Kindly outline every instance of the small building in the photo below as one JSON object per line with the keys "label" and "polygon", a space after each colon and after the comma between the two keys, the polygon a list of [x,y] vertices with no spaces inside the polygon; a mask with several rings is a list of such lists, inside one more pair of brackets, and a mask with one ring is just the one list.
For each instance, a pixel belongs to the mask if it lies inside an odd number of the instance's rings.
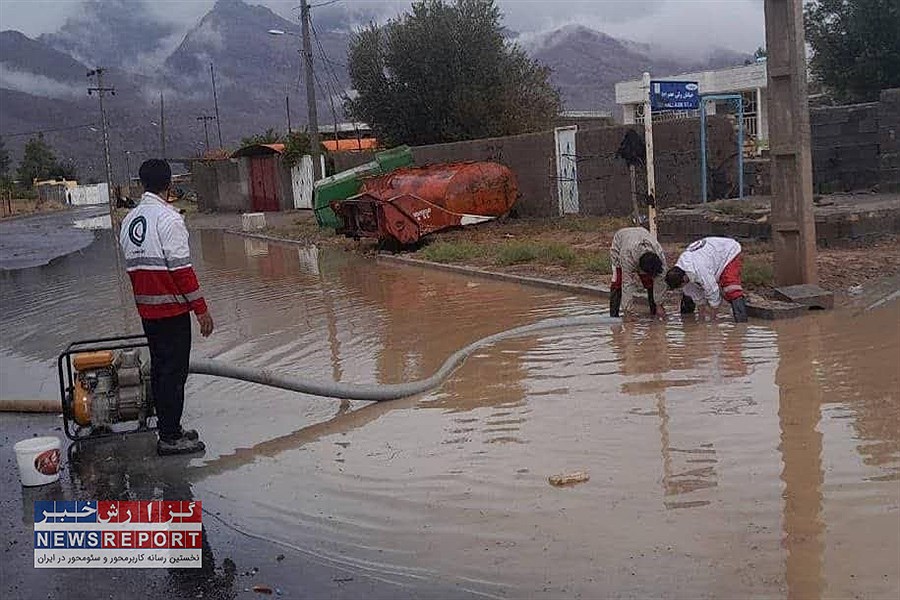
{"label": "small building", "polygon": [[51,180],[35,181],[34,185],[38,198],[42,202],[55,202],[61,204],[70,204],[70,192],[78,185],[77,181],[73,181],[62,179],[60,180]]}
{"label": "small building", "polygon": [[[759,141],[768,140],[768,127],[766,109],[767,68],[765,60],[753,64],[725,69],[690,73],[654,78],[656,80],[697,81],[701,94],[739,94],[743,97],[744,129],[746,139]],[[619,82],[615,85],[616,103],[622,107],[624,124],[643,123],[644,102],[647,92],[640,79]],[[717,107],[723,107],[723,102],[710,102],[707,106],[707,114],[715,114]],[[661,113],[659,118],[666,118]]]}
{"label": "small building", "polygon": [[226,159],[193,160],[192,169],[193,188],[197,195],[198,208],[207,212],[265,212],[295,209],[312,208],[312,162],[309,156],[303,157],[298,164],[289,167],[284,160],[284,144],[257,144],[238,149]]}

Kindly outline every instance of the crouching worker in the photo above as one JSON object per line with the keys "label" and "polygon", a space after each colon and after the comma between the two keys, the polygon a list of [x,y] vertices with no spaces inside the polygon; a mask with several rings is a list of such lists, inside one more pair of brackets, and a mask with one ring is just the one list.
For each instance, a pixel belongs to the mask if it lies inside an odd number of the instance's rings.
{"label": "crouching worker", "polygon": [[656,239],[643,227],[631,227],[618,230],[614,236],[610,251],[610,257],[613,274],[610,293],[610,317],[629,316],[633,302],[633,296],[638,289],[638,281],[646,291],[651,314],[664,320],[665,312],[662,304],[667,291],[664,278],[665,260],[663,249]]}
{"label": "crouching worker", "polygon": [[692,313],[695,304],[699,306],[701,318],[714,316],[723,296],[731,305],[735,322],[747,322],[747,310],[741,280],[742,261],[740,244],[736,240],[720,237],[708,237],[696,241],[689,245],[666,275],[665,280],[670,289],[682,289],[684,296],[682,304],[682,313]]}
{"label": "crouching worker", "polygon": [[121,224],[120,241],[138,310],[148,342],[151,358],[151,388],[158,422],[159,440],[156,449],[159,455],[201,453],[206,448],[195,430],[182,430],[181,421],[184,404],[184,389],[188,373],[192,337],[190,313],[194,311],[203,337],[211,334],[214,326],[191,263],[187,229],[181,215],[168,201],[171,173],[168,163],[157,158],[142,163],[139,172],[145,191],[138,206],[129,213]]}

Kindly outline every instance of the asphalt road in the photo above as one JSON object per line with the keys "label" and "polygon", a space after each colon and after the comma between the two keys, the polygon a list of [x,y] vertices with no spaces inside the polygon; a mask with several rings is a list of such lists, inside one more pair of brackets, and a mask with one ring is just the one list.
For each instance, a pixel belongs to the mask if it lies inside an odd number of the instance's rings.
{"label": "asphalt road", "polygon": [[93,218],[108,214],[108,208],[104,206],[90,206],[50,213],[0,220],[0,270],[12,270],[42,266],[55,259],[78,251],[92,244],[96,236],[92,230],[73,227],[73,223],[77,220]]}
{"label": "asphalt road", "polygon": [[[402,579],[321,558],[302,551],[303,540],[291,540],[293,548],[243,534],[230,525],[229,513],[235,509],[212,497],[195,498],[189,478],[189,458],[155,456],[155,434],[136,434],[126,438],[82,444],[63,452],[62,473],[59,482],[29,489],[20,485],[13,447],[17,441],[34,436],[54,435],[64,440],[60,416],[44,414],[3,414],[0,418],[0,525],[2,544],[0,559],[0,595],[4,600],[132,598],[223,599],[279,597],[295,599],[314,598],[392,600],[406,598],[442,599],[479,597],[467,591],[419,580]],[[148,499],[200,499],[203,504],[203,564],[201,569],[39,569],[33,568],[33,502],[37,500]],[[269,586],[274,593],[270,596],[252,591],[255,585]]]}

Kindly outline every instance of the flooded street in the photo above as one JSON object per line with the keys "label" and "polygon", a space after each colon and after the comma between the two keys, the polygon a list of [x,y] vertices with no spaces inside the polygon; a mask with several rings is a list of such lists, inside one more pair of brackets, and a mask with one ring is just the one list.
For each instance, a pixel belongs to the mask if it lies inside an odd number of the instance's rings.
{"label": "flooded street", "polygon": [[[727,314],[716,324],[641,322],[613,328],[557,330],[498,343],[473,355],[444,385],[420,397],[377,404],[319,398],[195,374],[188,381],[185,425],[199,429],[208,449],[201,459],[165,461],[139,445],[122,453],[105,443],[74,454],[57,492],[63,498],[148,497],[160,491],[202,500],[217,566],[240,543],[271,544],[266,552],[341,569],[352,580],[397,587],[413,596],[574,597],[844,597],[895,598],[900,590],[900,301],[895,294],[791,321],[734,326]],[[194,339],[194,354],[316,379],[358,383],[394,383],[427,377],[454,351],[482,337],[544,318],[593,314],[606,308],[604,300],[407,266],[385,264],[347,254],[265,242],[212,231],[192,232],[194,265],[217,325],[214,336]],[[141,331],[128,282],[114,278],[117,249],[108,231],[89,247],[44,266],[0,273],[0,398],[56,399],[55,357],[70,341]],[[31,569],[29,506],[35,492],[17,487],[14,464],[4,461],[4,506],[27,537],[4,559],[3,576]],[[590,481],[567,489],[549,486],[548,476],[577,469],[590,472]],[[54,570],[41,583],[19,578],[14,597],[53,593]],[[282,573],[285,597],[317,594],[308,581]],[[10,431],[14,418],[4,414],[4,458],[21,435]],[[167,581],[158,588],[169,595],[194,597]],[[235,582],[221,597],[250,596]],[[52,428],[60,424],[47,415],[40,423]]]}

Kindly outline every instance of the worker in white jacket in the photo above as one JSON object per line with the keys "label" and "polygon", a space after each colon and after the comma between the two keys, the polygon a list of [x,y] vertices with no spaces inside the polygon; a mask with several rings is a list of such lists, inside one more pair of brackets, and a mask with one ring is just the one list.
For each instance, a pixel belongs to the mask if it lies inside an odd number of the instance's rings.
{"label": "worker in white jacket", "polygon": [[651,314],[664,320],[666,314],[663,305],[667,292],[664,276],[666,266],[664,252],[658,241],[643,227],[630,227],[618,230],[613,238],[610,250],[610,258],[613,276],[610,288],[610,316],[617,317],[621,314],[628,317],[632,307],[634,294],[642,287],[646,290]]}
{"label": "worker in white jacket", "polygon": [[[735,322],[747,322],[747,310],[741,280],[742,261],[740,244],[735,239],[720,237],[708,237],[696,241],[689,245],[666,275],[665,279],[669,289],[682,289],[684,295],[699,306],[701,317],[713,316],[720,305],[723,298],[731,304]],[[693,312],[689,302],[682,302],[682,312]]]}

